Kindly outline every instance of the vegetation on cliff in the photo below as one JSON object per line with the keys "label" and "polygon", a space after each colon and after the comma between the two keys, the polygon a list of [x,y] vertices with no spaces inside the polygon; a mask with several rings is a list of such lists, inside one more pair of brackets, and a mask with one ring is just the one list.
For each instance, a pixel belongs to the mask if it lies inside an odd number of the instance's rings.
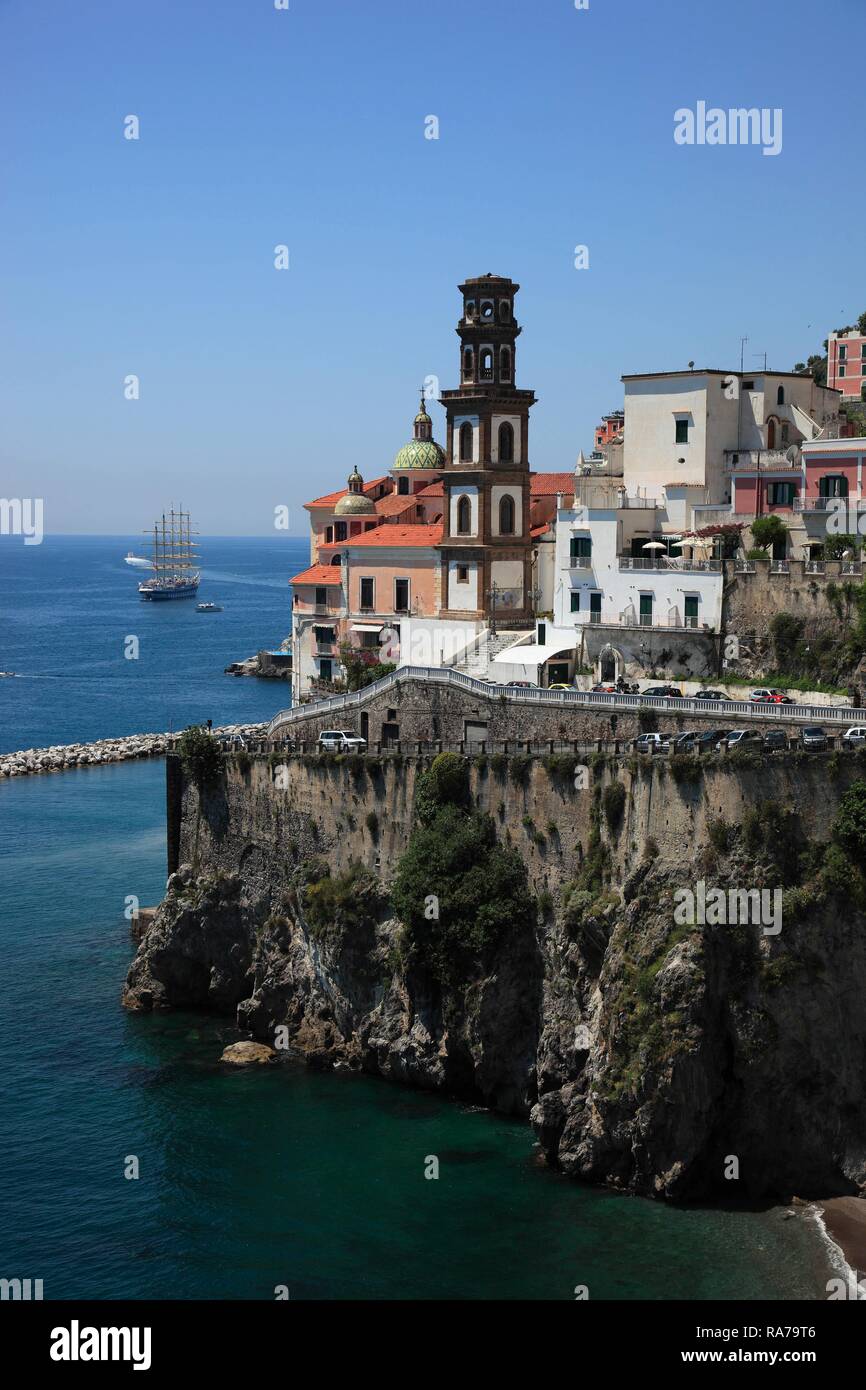
{"label": "vegetation on cliff", "polygon": [[399,863],[392,891],[393,906],[403,925],[402,950],[407,961],[422,964],[441,985],[465,978],[468,968],[495,947],[508,929],[530,926],[535,916],[535,902],[528,888],[525,865],[517,851],[498,845],[493,819],[471,810],[467,764],[454,754],[437,756],[429,770],[419,778],[416,799],[418,824]]}
{"label": "vegetation on cliff", "polygon": [[185,772],[200,788],[217,777],[221,769],[221,755],[218,741],[204,726],[197,725],[186,728],[178,740],[177,748]]}

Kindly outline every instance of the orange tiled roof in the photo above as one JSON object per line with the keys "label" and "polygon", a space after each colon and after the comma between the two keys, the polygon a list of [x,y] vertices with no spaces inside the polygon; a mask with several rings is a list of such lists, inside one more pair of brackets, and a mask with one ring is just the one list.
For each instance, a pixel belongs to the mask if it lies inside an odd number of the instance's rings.
{"label": "orange tiled roof", "polygon": [[444,497],[444,482],[440,479],[437,480],[427,485],[415,494],[416,498],[431,497]]}
{"label": "orange tiled roof", "polygon": [[[304,504],[305,508],[316,507],[325,507],[335,505],[347,492],[348,488],[343,488]],[[363,490],[364,494],[368,494],[388,479],[388,475],[384,475],[365,484]]]}
{"label": "orange tiled roof", "polygon": [[398,514],[409,509],[413,506],[415,499],[413,495],[403,494],[389,494],[375,502],[376,513],[381,516],[388,516]]}
{"label": "orange tiled roof", "polygon": [[574,471],[570,472],[540,472],[531,474],[530,483],[531,496],[554,495],[558,493],[573,494],[575,479]]}
{"label": "orange tiled roof", "polygon": [[420,523],[412,525],[396,523],[380,526],[361,535],[351,538],[343,544],[344,548],[365,547],[417,547],[434,546],[441,540],[443,528],[442,524],[428,524]]}
{"label": "orange tiled roof", "polygon": [[341,585],[341,566],[317,564],[293,577],[290,582],[293,585],[299,585],[306,584],[319,586],[324,585]]}

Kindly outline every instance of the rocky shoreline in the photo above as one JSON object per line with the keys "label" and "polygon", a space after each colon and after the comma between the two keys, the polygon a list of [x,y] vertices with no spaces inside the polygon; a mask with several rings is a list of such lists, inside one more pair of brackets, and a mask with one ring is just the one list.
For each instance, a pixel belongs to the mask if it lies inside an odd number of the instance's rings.
{"label": "rocky shoreline", "polygon": [[[162,756],[177,735],[166,733],[148,733],[95,741],[91,743],[78,743],[23,750],[0,754],[0,778],[5,778],[67,770],[78,767],[100,765],[142,758]],[[263,723],[227,725],[213,730],[215,735],[238,735],[251,738],[262,737],[267,726]]]}

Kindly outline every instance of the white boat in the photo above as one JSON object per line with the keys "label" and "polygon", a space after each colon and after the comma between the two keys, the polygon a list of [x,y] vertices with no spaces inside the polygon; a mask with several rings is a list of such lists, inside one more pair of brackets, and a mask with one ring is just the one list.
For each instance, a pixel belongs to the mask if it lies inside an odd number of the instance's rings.
{"label": "white boat", "polygon": [[196,611],[204,613],[218,612],[222,612],[223,610],[222,606],[212,602],[201,602],[196,605]]}
{"label": "white boat", "polygon": [[125,558],[125,563],[133,567],[140,568],[152,568],[152,561],[144,557],[137,556],[130,550]]}

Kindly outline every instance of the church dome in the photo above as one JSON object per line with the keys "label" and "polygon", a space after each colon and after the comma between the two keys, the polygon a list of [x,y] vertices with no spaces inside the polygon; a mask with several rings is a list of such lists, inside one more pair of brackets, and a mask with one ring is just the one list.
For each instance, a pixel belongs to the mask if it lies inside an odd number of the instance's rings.
{"label": "church dome", "polygon": [[440,470],[445,467],[446,455],[444,450],[432,437],[432,421],[426,410],[424,397],[422,393],[419,411],[414,420],[413,438],[398,451],[391,470]]}
{"label": "church dome", "polygon": [[374,501],[363,492],[363,479],[356,467],[348,480],[348,491],[337,503],[334,509],[335,516],[365,516],[376,515],[376,509]]}
{"label": "church dome", "polygon": [[440,445],[431,438],[427,440],[413,439],[403,446],[396,455],[393,466],[394,470],[425,469],[441,470],[445,465],[445,452]]}

